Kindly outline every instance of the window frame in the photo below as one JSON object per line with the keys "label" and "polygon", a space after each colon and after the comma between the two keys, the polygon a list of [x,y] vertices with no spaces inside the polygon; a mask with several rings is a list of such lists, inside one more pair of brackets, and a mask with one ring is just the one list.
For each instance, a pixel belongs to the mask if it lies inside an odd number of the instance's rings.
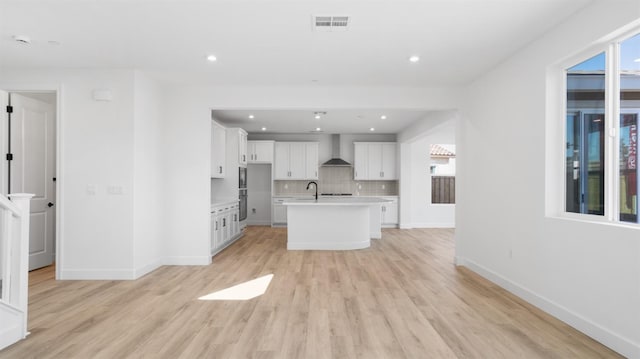
{"label": "window frame", "polygon": [[[561,96],[556,100],[558,112],[562,115],[559,119],[554,116],[556,123],[553,127],[557,129],[558,143],[549,150],[556,152],[553,157],[558,159],[555,185],[562,191],[559,196],[555,196],[555,205],[546,208],[562,218],[601,223],[605,223],[640,228],[640,223],[620,221],[620,114],[628,112],[621,109],[620,102],[620,49],[623,42],[639,34],[640,28],[634,26],[633,30],[627,31],[604,42],[593,46],[557,64],[552,70],[563,79],[556,83],[561,86],[550,94]],[[566,212],[566,193],[567,189],[566,174],[566,152],[567,130],[566,119],[568,113],[567,109],[568,69],[599,54],[605,53],[605,84],[604,113],[605,117],[604,150],[604,215],[582,213]]]}

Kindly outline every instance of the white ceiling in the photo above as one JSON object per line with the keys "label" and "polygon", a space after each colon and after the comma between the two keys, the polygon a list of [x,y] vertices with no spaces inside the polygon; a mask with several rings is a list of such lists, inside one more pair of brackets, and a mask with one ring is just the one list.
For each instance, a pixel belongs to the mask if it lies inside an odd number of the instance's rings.
{"label": "white ceiling", "polygon": [[[168,81],[216,85],[295,85],[454,86],[468,82],[489,69],[591,1],[585,0],[382,0],[364,1],[348,0],[332,1],[308,0],[286,1],[256,0],[155,0],[0,0],[0,66],[7,68],[136,68]],[[312,30],[312,14],[350,15],[352,24],[347,32],[317,32]],[[13,35],[29,35],[32,45],[21,45],[12,40]],[[415,53],[421,57],[420,63],[411,64],[406,59]],[[209,63],[204,59],[210,52],[220,59],[215,63]],[[60,45],[49,45],[50,40],[59,41]]]}
{"label": "white ceiling", "polygon": [[[454,87],[472,81],[591,1],[587,0],[300,0],[293,1],[253,0],[0,0],[0,68],[116,68],[139,69],[165,82],[219,86],[360,86]],[[426,111],[370,109],[366,110],[332,110],[321,120],[315,120],[311,113],[322,109],[311,109],[303,111],[253,111],[257,119],[250,121],[246,118],[250,111],[221,111],[216,114],[224,122],[256,133],[265,125],[269,132],[304,133],[320,127],[327,133],[367,133],[370,127],[376,127],[375,133],[397,133],[417,119],[424,118]],[[319,32],[312,29],[312,15],[349,15],[351,24],[347,32]],[[28,35],[33,42],[29,45],[20,44],[13,40],[13,35]],[[215,54],[219,61],[211,63],[205,59],[208,54]],[[409,63],[410,55],[420,55],[419,63]],[[380,120],[380,114],[387,114],[388,120]]]}
{"label": "white ceiling", "polygon": [[[356,134],[370,133],[379,134],[391,134],[399,132],[410,124],[425,117],[428,112],[415,110],[390,110],[378,109],[356,110],[322,110],[327,112],[318,119],[313,114],[319,109],[311,109],[307,110],[212,110],[212,116],[219,122],[229,127],[241,127],[249,132],[286,133],[318,133],[314,130],[319,127],[323,133]],[[261,127],[266,127],[267,131],[262,131]],[[249,115],[254,115],[253,119],[249,119]],[[380,119],[384,114],[387,119]],[[369,131],[373,127],[376,131]]]}

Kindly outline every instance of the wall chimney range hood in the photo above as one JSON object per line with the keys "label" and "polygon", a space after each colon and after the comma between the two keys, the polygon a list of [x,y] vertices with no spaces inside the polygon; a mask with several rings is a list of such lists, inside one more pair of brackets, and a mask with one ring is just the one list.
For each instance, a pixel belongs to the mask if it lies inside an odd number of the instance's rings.
{"label": "wall chimney range hood", "polygon": [[341,149],[340,140],[340,135],[336,134],[332,134],[332,158],[321,165],[323,166],[346,167],[351,167],[351,164],[341,158],[340,147]]}

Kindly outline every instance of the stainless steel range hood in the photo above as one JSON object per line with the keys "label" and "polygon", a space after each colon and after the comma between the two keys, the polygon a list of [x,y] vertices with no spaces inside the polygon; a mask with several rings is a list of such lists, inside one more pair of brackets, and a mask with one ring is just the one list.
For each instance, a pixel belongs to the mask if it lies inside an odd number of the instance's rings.
{"label": "stainless steel range hood", "polygon": [[352,165],[341,158],[341,154],[340,149],[341,149],[340,140],[340,135],[336,134],[332,134],[332,158],[326,162],[321,165],[324,166],[345,167],[349,167]]}

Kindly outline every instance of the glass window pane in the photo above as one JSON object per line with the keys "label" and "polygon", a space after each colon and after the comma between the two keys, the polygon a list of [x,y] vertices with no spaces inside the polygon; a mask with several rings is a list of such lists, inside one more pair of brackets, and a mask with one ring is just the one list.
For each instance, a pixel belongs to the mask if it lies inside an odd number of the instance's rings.
{"label": "glass window pane", "polygon": [[637,162],[638,144],[637,140],[638,120],[640,109],[640,34],[639,34],[621,43],[620,48],[620,167],[620,221],[638,223],[638,169]]}
{"label": "glass window pane", "polygon": [[565,208],[567,212],[604,215],[604,177],[605,159],[604,155],[605,103],[605,53],[601,53],[568,69],[567,73],[566,144],[566,189]]}

